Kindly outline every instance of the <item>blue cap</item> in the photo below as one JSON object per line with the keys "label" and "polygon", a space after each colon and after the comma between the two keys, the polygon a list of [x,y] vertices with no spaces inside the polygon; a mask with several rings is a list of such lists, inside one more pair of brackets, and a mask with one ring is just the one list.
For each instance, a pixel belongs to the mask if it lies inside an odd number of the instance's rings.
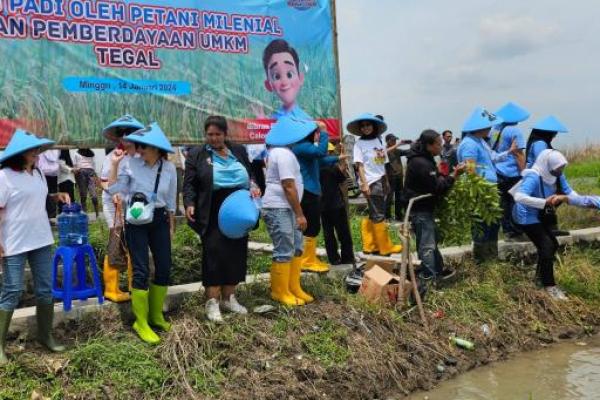
{"label": "blue cap", "polygon": [[521,122],[526,120],[530,117],[530,113],[525,109],[517,104],[513,102],[508,102],[498,110],[497,110],[495,114],[502,119],[505,123],[512,124]]}
{"label": "blue cap", "polygon": [[155,121],[143,129],[138,130],[124,137],[125,140],[141,144],[145,144],[165,151],[169,153],[174,153],[174,150],[171,144],[162,130]]}
{"label": "blue cap", "polygon": [[378,118],[372,113],[363,113],[353,120],[347,124],[347,130],[351,133],[355,135],[361,136],[362,134],[360,128],[361,122],[366,121],[372,122],[375,127],[377,136],[383,134],[387,129],[387,124],[382,120]]}
{"label": "blue cap", "polygon": [[44,138],[39,138],[34,134],[18,128],[13,135],[2,155],[0,157],[0,163],[1,163],[12,157],[23,153],[29,150],[40,147],[49,147],[55,143],[54,141]]}
{"label": "blue cap", "polygon": [[552,132],[556,132],[567,133],[568,129],[554,116],[548,116],[543,119],[537,122],[533,127],[534,129]]}
{"label": "blue cap", "polygon": [[298,119],[293,117],[283,116],[278,119],[276,123],[272,125],[270,130],[265,138],[265,144],[272,146],[287,146],[299,142],[319,127],[314,121]]}
{"label": "blue cap", "polygon": [[485,108],[481,107],[477,107],[463,125],[462,132],[471,132],[491,128],[500,124],[504,122],[502,118],[490,113]]}
{"label": "blue cap", "polygon": [[[103,129],[102,133],[107,139],[115,142],[126,133],[130,133],[144,128],[144,125],[136,119],[127,113],[111,123]],[[130,132],[124,132],[118,135],[118,129],[126,129]]]}
{"label": "blue cap", "polygon": [[251,193],[247,190],[239,190],[230,194],[223,202],[219,210],[218,219],[219,230],[227,237],[233,239],[238,239],[246,236],[255,226],[259,218],[259,211],[251,197]]}

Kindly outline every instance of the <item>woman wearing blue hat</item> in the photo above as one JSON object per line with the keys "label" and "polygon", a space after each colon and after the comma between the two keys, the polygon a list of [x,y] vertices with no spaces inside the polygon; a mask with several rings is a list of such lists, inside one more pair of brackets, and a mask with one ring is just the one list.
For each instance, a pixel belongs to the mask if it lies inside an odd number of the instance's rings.
{"label": "woman wearing blue hat", "polygon": [[[183,190],[183,199],[189,225],[200,235],[202,242],[202,281],[207,295],[206,310],[208,319],[215,322],[222,322],[221,306],[226,311],[245,315],[248,311],[236,299],[235,292],[237,285],[246,280],[248,249],[248,233],[258,220],[258,211],[246,190],[251,186],[251,167],[245,147],[228,141],[227,136],[228,128],[226,119],[221,116],[209,116],[205,121],[204,126],[206,143],[191,150],[186,160]],[[237,211],[240,219],[234,218]]]}
{"label": "woman wearing blue hat", "polygon": [[558,133],[567,133],[568,129],[554,116],[547,116],[535,124],[527,141],[526,150],[526,160],[527,168],[530,168],[535,162],[540,153],[545,150],[553,148],[551,144]]}
{"label": "woman wearing blue hat", "polygon": [[492,150],[499,152],[508,151],[514,141],[517,146],[517,152],[510,154],[503,160],[495,163],[498,179],[498,188],[500,193],[501,205],[503,212],[501,223],[504,235],[506,241],[520,241],[524,239],[523,233],[512,221],[512,211],[514,204],[514,200],[509,191],[521,178],[520,172],[526,168],[525,151],[526,145],[524,136],[518,124],[528,119],[530,115],[528,111],[519,105],[513,102],[509,102],[496,111],[495,115],[501,118],[503,122],[494,128],[498,131],[492,141]]}
{"label": "woman wearing blue hat", "polygon": [[[502,124],[503,120],[499,117],[490,113],[482,107],[477,107],[465,123],[462,129],[464,137],[459,146],[457,152],[458,161],[467,165],[467,171],[483,176],[490,183],[497,184],[498,178],[495,163],[504,159],[510,154],[516,154],[518,150],[517,142],[513,140],[509,149],[501,153],[497,153],[491,149],[486,140],[489,136],[492,127]],[[496,258],[498,254],[497,244],[498,240],[499,224],[495,223],[490,225],[483,223],[473,224],[472,236],[473,240],[473,257],[478,264]]]}
{"label": "woman wearing blue hat", "polygon": [[[52,247],[54,240],[50,226],[46,209],[46,198],[48,191],[45,176],[35,165],[41,150],[52,145],[53,141],[36,137],[36,135],[17,129],[4,152],[0,157],[0,257],[2,261],[2,283],[0,291],[0,365],[6,364],[8,360],[5,351],[8,329],[14,310],[17,306],[24,290],[25,263],[28,262],[32,273],[36,300],[36,312],[38,331],[38,341],[53,352],[64,351],[64,347],[56,342],[52,334],[54,310],[52,295]],[[66,203],[70,203],[70,196],[65,193],[58,193],[52,196],[57,200]]]}
{"label": "woman wearing blue hat", "polygon": [[290,147],[318,130],[318,126],[314,121],[300,120],[293,117],[283,116],[272,126],[265,140],[268,149],[266,179],[266,189],[263,198],[262,215],[274,246],[273,251],[271,270],[271,298],[287,306],[301,306],[314,301],[313,297],[302,289],[300,282],[303,247],[303,233],[307,228],[308,223],[301,206],[301,201],[304,190],[304,185],[299,163]]}
{"label": "woman wearing blue hat", "polygon": [[389,235],[388,227],[385,222],[386,198],[390,190],[386,175],[385,164],[389,162],[385,144],[380,136],[387,130],[387,125],[381,118],[369,113],[365,113],[356,118],[347,125],[348,132],[361,137],[355,142],[353,154],[354,163],[358,165],[360,188],[367,201],[369,210],[369,217],[361,220],[361,232],[363,244],[363,252],[368,254],[375,253],[385,256],[402,251],[402,245],[393,245]]}
{"label": "woman wearing blue hat", "polygon": [[[110,194],[128,193],[125,234],[133,266],[133,275],[131,299],[133,312],[136,319],[133,327],[142,340],[150,344],[158,344],[160,339],[150,326],[166,331],[170,330],[170,325],[164,318],[162,311],[170,276],[171,262],[171,242],[174,232],[175,199],[177,188],[177,180],[175,166],[166,159],[167,154],[173,152],[171,144],[158,124],[154,123],[143,129],[136,131],[123,138],[128,141],[133,142],[140,153],[141,157],[132,159],[120,170],[119,165],[126,154],[121,150],[116,150],[113,156],[108,190]],[[152,252],[154,263],[154,278],[149,285],[149,265],[148,248]]]}

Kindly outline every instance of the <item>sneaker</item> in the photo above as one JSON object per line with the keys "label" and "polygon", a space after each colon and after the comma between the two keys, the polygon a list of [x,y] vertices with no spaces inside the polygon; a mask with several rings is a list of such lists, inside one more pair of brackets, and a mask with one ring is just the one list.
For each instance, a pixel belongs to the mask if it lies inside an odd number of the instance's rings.
{"label": "sneaker", "polygon": [[451,278],[455,276],[456,274],[456,270],[452,269],[446,268],[438,276],[440,280],[446,280]]}
{"label": "sneaker", "polygon": [[208,320],[219,323],[224,321],[223,320],[219,307],[219,303],[216,299],[212,298],[207,301],[205,306]]}
{"label": "sneaker", "polygon": [[226,311],[239,314],[243,314],[243,315],[248,313],[247,309],[238,302],[234,294],[231,294],[229,300],[223,300],[221,301],[221,305]]}
{"label": "sneaker", "polygon": [[566,301],[568,300],[568,298],[563,290],[562,290],[557,286],[548,286],[550,287],[545,287],[546,292],[555,300]]}

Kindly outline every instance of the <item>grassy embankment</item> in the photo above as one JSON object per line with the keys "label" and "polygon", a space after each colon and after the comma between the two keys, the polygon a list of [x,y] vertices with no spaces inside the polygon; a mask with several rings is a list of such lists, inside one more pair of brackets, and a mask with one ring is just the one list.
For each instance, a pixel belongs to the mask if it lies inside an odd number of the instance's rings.
{"label": "grassy embankment", "polygon": [[[33,391],[53,399],[170,399],[174,398],[273,399],[336,399],[342,392],[347,399],[396,398],[418,388],[429,388],[437,382],[482,364],[502,359],[515,352],[536,348],[558,340],[594,332],[600,321],[600,248],[571,248],[564,251],[557,269],[558,282],[572,295],[568,303],[556,303],[531,284],[533,268],[520,262],[503,263],[480,268],[467,264],[459,266],[460,275],[451,286],[431,294],[426,300],[426,311],[431,323],[430,331],[422,328],[416,311],[398,310],[366,304],[360,297],[346,293],[340,282],[320,277],[310,277],[304,284],[319,299],[314,305],[293,309],[281,309],[265,315],[228,316],[226,324],[219,326],[205,321],[201,295],[194,295],[181,309],[168,316],[173,322],[173,331],[162,335],[163,343],[155,348],[141,344],[131,331],[129,318],[120,315],[116,310],[106,311],[78,323],[60,327],[58,332],[71,348],[65,355],[48,355],[32,342],[11,338],[8,347],[12,362],[0,370],[0,399],[29,399]],[[253,284],[242,288],[240,300],[250,306],[270,303],[266,284]],[[475,342],[475,351],[462,350],[449,344],[448,338],[452,333]],[[483,323],[489,325],[489,335],[481,331]]]}

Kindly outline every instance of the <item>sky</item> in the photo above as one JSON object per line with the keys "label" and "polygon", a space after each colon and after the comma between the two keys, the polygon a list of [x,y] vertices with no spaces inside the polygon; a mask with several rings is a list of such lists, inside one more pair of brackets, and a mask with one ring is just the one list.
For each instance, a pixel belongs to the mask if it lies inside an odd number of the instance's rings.
{"label": "sky", "polygon": [[384,115],[390,131],[403,138],[416,138],[423,129],[451,130],[457,135],[464,121],[475,107],[481,105],[493,112],[508,101],[515,101],[529,110],[533,116],[522,125],[527,131],[536,121],[551,113],[556,116],[571,130],[557,139],[560,146],[582,146],[588,143],[600,143],[600,131],[595,117],[600,113],[600,0],[453,0],[336,0],[343,123],[364,111]]}

